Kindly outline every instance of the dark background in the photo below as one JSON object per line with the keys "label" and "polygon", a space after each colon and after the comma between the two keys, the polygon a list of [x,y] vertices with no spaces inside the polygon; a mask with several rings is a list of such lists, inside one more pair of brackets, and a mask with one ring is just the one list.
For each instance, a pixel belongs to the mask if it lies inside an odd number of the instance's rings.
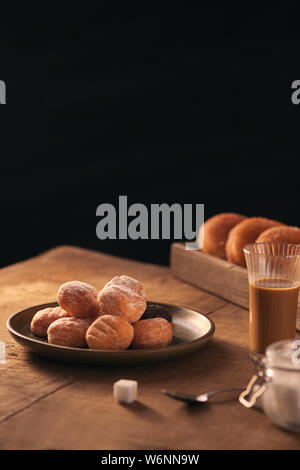
{"label": "dark background", "polygon": [[96,236],[96,207],[103,202],[117,203],[119,195],[127,194],[129,203],[205,203],[206,218],[222,210],[275,218],[292,225],[300,225],[298,208],[299,194],[300,107],[291,103],[291,82],[299,78],[299,11],[290,7],[285,9],[207,8],[161,8],[119,6],[111,3],[111,8],[89,3],[45,3],[37,5],[25,3],[23,7],[1,6],[0,33],[0,77],[7,85],[7,105],[0,107],[1,242],[0,261],[1,266],[29,257],[58,244],[73,244],[123,256],[154,262],[168,263],[170,241],[99,241]]}

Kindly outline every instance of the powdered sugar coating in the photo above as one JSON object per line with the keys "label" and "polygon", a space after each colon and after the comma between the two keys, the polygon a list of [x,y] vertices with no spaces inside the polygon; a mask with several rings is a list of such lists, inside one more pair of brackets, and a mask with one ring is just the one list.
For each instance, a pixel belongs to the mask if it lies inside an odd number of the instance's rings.
{"label": "powdered sugar coating", "polygon": [[128,288],[132,290],[138,294],[143,296],[145,299],[146,295],[145,290],[141,282],[129,276],[125,275],[121,275],[115,277],[104,286],[104,288],[108,287],[112,285],[117,285],[123,287]]}
{"label": "powdered sugar coating", "polygon": [[53,344],[60,345],[70,347],[76,347],[81,348],[86,346],[86,341],[85,336],[88,329],[90,325],[87,321],[77,318],[69,317],[67,318],[62,318],[57,320],[50,325],[47,332],[48,338],[48,343]]}
{"label": "powdered sugar coating", "polygon": [[74,281],[70,281],[63,284],[59,287],[57,299],[60,306],[72,316],[75,317],[85,319],[98,316],[99,306],[97,300],[98,292],[96,288],[89,284],[76,280]]}
{"label": "powdered sugar coating", "polygon": [[36,336],[46,337],[48,328],[53,322],[61,318],[70,317],[68,313],[60,307],[50,307],[41,310],[36,313],[32,319],[31,323],[30,328],[33,334],[38,335]]}
{"label": "powdered sugar coating", "polygon": [[123,317],[130,323],[137,321],[143,314],[146,308],[146,302],[143,297],[132,290],[118,285],[111,284],[100,291],[98,298],[101,314],[105,314],[110,315]]}
{"label": "powdered sugar coating", "polygon": [[148,318],[150,319],[140,320],[133,324],[134,330],[134,337],[131,346],[134,349],[161,348],[168,346],[172,341],[173,329],[171,324],[166,320],[162,318]]}
{"label": "powdered sugar coating", "polygon": [[110,315],[103,315],[93,322],[87,331],[86,336],[86,340],[89,348],[101,350],[124,350],[128,348],[132,341],[134,333],[132,325],[126,320],[124,318]]}

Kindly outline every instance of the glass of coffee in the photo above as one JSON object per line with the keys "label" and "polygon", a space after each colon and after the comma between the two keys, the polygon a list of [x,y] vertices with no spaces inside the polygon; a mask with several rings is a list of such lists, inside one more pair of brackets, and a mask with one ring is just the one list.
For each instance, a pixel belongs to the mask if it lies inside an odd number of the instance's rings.
{"label": "glass of coffee", "polygon": [[300,246],[286,243],[266,243],[252,243],[245,246],[244,251],[248,273],[249,287],[249,332],[250,352],[256,357],[265,353],[266,347],[275,342],[286,339],[295,338],[297,308],[300,279]]}

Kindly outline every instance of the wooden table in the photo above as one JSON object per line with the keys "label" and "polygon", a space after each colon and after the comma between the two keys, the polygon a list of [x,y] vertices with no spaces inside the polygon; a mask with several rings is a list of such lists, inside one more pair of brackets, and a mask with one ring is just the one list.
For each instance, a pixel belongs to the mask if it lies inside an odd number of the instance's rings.
{"label": "wooden table", "polygon": [[[190,408],[159,393],[160,387],[195,393],[217,387],[246,384],[255,369],[248,355],[248,311],[175,279],[171,275],[168,268],[126,260],[75,247],[63,246],[51,250],[37,257],[0,270],[0,339],[6,342],[7,358],[6,364],[0,365],[0,448],[5,449],[247,449],[300,449],[300,437],[296,434],[286,432],[273,425],[263,413],[257,410],[248,410],[235,401],[222,398],[216,404]],[[125,273],[141,280],[146,287],[148,299],[178,304],[196,309],[212,318],[216,325],[216,334],[211,342],[199,352],[176,361],[142,367],[114,368],[64,364],[37,357],[27,352],[14,342],[7,332],[5,323],[9,315],[28,306],[55,300],[58,285],[66,280],[77,279],[92,283],[98,288],[114,276],[121,273]],[[138,379],[139,383],[139,401],[129,406],[120,405],[113,400],[111,384],[120,378]]]}

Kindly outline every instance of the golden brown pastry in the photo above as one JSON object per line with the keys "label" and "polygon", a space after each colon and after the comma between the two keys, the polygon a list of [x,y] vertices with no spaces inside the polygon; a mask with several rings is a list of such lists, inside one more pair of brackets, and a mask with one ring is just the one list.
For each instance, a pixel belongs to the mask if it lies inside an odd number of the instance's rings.
{"label": "golden brown pastry", "polygon": [[273,227],[266,230],[260,234],[256,241],[257,242],[276,242],[296,244],[300,244],[300,228],[296,227],[284,226],[277,227]]}
{"label": "golden brown pastry", "polygon": [[253,217],[245,220],[234,226],[229,233],[226,244],[226,257],[229,262],[242,266],[246,266],[244,254],[243,250],[244,246],[250,243],[255,242],[261,233],[269,228],[276,226],[283,226],[284,224],[270,219],[259,217]]}
{"label": "golden brown pastry", "polygon": [[37,312],[32,319],[30,327],[33,334],[38,335],[36,336],[46,337],[48,328],[53,322],[60,318],[69,317],[68,313],[60,307],[56,307],[52,308],[46,308],[41,310]]}
{"label": "golden brown pastry", "polygon": [[86,341],[85,336],[90,324],[86,321],[78,318],[72,317],[67,318],[62,318],[55,321],[49,326],[47,333],[49,343],[52,344],[70,347],[82,348],[86,346]]}
{"label": "golden brown pastry", "polygon": [[132,341],[134,333],[133,326],[128,321],[121,317],[109,315],[103,315],[93,322],[88,329],[86,333],[86,340],[89,348],[103,350],[124,350],[128,348]]}
{"label": "golden brown pastry", "polygon": [[172,326],[170,322],[163,318],[155,317],[157,318],[152,318],[140,320],[133,324],[134,330],[134,337],[131,346],[134,349],[161,348],[168,346],[172,341],[173,330]]}
{"label": "golden brown pastry", "polygon": [[146,301],[141,295],[128,288],[118,285],[112,284],[102,289],[99,293],[98,299],[101,315],[110,315],[124,317],[130,324],[140,319],[146,308]]}
{"label": "golden brown pastry", "polygon": [[145,296],[145,291],[141,282],[129,276],[125,275],[121,275],[115,277],[107,283],[104,287],[104,289],[112,285],[117,285],[123,287],[128,288],[132,290],[138,294],[143,296],[144,298]]}
{"label": "golden brown pastry", "polygon": [[84,319],[88,319],[93,317],[97,317],[99,312],[99,307],[97,299],[98,295],[97,289],[89,284],[79,281],[73,280],[75,281],[70,281],[63,284],[59,287],[57,299],[60,306],[70,314],[71,316]]}
{"label": "golden brown pastry", "polygon": [[247,218],[244,216],[239,214],[233,213],[221,213],[210,218],[204,223],[200,230],[204,231],[204,243],[202,251],[221,258],[225,259],[226,256],[225,251],[225,247],[229,231],[237,224]]}

